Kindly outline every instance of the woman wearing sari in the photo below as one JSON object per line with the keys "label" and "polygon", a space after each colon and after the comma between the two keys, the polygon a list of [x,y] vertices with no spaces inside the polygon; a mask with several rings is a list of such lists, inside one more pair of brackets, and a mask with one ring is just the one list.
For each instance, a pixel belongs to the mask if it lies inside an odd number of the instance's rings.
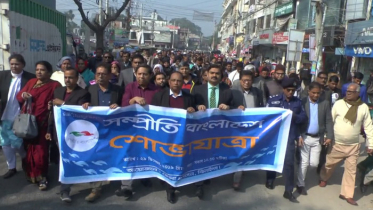
{"label": "woman wearing sari", "polygon": [[[38,126],[38,135],[36,138],[24,141],[26,152],[26,157],[23,166],[27,178],[30,182],[38,184],[40,190],[46,190],[48,184],[46,176],[47,176],[49,161],[49,142],[45,138],[48,123],[48,102],[53,100],[53,95],[56,88],[62,85],[58,82],[50,79],[53,72],[52,65],[46,61],[40,61],[36,63],[36,78],[31,80],[21,89],[17,95],[17,100],[23,105],[27,100],[31,99],[31,114],[35,115]],[[22,111],[25,111],[24,106]]]}

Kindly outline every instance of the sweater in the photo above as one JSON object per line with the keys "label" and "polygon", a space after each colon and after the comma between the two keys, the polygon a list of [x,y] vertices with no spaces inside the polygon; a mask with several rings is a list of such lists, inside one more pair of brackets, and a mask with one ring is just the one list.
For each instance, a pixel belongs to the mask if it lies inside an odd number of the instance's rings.
{"label": "sweater", "polygon": [[351,106],[343,100],[338,100],[334,105],[332,109],[332,116],[334,124],[334,129],[335,143],[343,145],[354,145],[359,144],[359,134],[360,136],[362,126],[363,126],[367,139],[367,144],[369,149],[373,149],[373,127],[371,118],[368,106],[364,103],[358,107],[357,119],[355,124],[353,125],[345,119],[345,115]]}

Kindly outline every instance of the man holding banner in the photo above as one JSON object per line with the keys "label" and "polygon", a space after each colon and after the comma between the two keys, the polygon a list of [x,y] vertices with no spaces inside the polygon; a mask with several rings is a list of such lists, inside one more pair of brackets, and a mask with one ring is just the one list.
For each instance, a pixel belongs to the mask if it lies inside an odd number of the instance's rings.
{"label": "man holding banner", "polygon": [[[158,90],[154,84],[150,83],[152,71],[151,67],[145,64],[141,64],[135,69],[136,81],[126,86],[125,93],[122,100],[122,105],[123,107],[135,104],[138,104],[142,106],[150,104],[152,100],[154,95]],[[122,180],[121,188],[114,193],[118,196],[123,196],[127,198],[131,197],[133,193],[132,190],[132,180]],[[141,181],[144,186],[150,187],[151,183],[150,179],[142,179]]]}
{"label": "man holding banner", "polygon": [[[186,91],[182,91],[182,87],[184,83],[183,80],[183,75],[179,72],[173,72],[170,77],[169,82],[169,88],[167,88],[162,91],[155,94],[152,101],[152,105],[166,107],[184,109],[189,113],[194,113],[195,111],[194,106],[195,108],[195,101],[193,96]],[[176,202],[176,196],[175,192],[176,188],[172,187],[171,185],[167,184],[167,190],[166,188],[168,202],[172,203],[172,204]],[[196,183],[197,189],[202,188],[203,182]]]}
{"label": "man holding banner", "polygon": [[[285,78],[281,83],[283,90],[283,94],[272,96],[270,96],[267,103],[267,107],[277,107],[286,109],[290,109],[293,113],[290,128],[287,146],[284,163],[283,171],[285,182],[285,191],[283,197],[294,203],[298,203],[297,199],[293,196],[294,182],[294,162],[295,144],[295,140],[301,138],[300,135],[299,126],[307,121],[307,117],[302,105],[301,100],[293,96],[296,89],[297,85],[294,79],[290,78]],[[274,189],[274,181],[276,178],[276,172],[272,171],[267,171],[267,176],[266,187],[269,189]]]}
{"label": "man holding banner", "polygon": [[[78,71],[72,68],[69,68],[64,71],[64,81],[66,85],[65,87],[61,87],[57,88],[54,92],[54,98],[53,102],[50,102],[49,106],[54,105],[54,106],[69,105],[82,105],[90,101],[90,94],[84,89],[77,85],[78,79],[79,79],[79,75]],[[60,199],[65,202],[70,203],[71,199],[69,195],[70,193],[71,184],[65,184],[61,181],[60,194]],[[53,136],[53,139],[57,141],[57,135],[53,135],[51,134],[55,134],[55,127],[54,118],[52,114],[48,121],[48,130],[46,136],[47,140],[51,141]]]}
{"label": "man holding banner", "polygon": [[[93,106],[103,106],[110,107],[110,109],[115,109],[121,106],[121,102],[123,94],[123,90],[120,86],[110,83],[111,75],[110,70],[110,66],[106,64],[102,63],[103,64],[99,64],[96,70],[96,84],[89,86],[88,91],[90,93],[91,99],[90,103],[83,104],[84,107]],[[84,199],[88,202],[93,202],[98,199],[101,195],[101,191],[102,185],[106,183],[101,181],[97,182],[90,182],[92,189],[91,193]]]}

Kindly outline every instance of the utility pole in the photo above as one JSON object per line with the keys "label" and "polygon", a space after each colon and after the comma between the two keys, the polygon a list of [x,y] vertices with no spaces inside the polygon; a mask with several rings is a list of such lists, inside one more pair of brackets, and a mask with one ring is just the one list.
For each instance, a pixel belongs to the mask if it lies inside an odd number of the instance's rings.
{"label": "utility pole", "polygon": [[176,28],[175,22],[174,20],[173,26],[175,27],[172,33],[173,33],[172,40],[172,49],[174,49],[175,36],[175,32]]}
{"label": "utility pole", "polygon": [[103,14],[102,4],[102,0],[97,1],[99,2],[99,25],[102,25],[103,21],[103,17],[102,12]]}
{"label": "utility pole", "polygon": [[211,51],[214,51],[215,47],[215,40],[216,26],[216,21],[215,19],[215,23],[213,35],[212,45],[211,48],[212,48]]}
{"label": "utility pole", "polygon": [[153,46],[154,34],[155,20],[156,10],[153,11],[152,20],[152,24],[151,31],[152,35],[151,42],[151,46]]}
{"label": "utility pole", "polygon": [[323,61],[322,59],[323,55],[322,51],[323,47],[323,40],[324,26],[326,13],[327,9],[327,5],[322,1],[316,3],[315,25],[315,29],[316,47],[315,49],[316,53],[316,73],[314,76],[314,81],[315,79],[317,74],[319,73],[322,66]]}

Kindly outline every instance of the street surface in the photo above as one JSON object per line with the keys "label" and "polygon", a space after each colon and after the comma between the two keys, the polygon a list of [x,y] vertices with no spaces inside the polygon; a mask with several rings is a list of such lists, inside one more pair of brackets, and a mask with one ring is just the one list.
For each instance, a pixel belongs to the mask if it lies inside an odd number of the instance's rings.
{"label": "street surface", "polygon": [[[205,199],[201,202],[194,194],[194,186],[181,187],[177,193],[178,199],[177,204],[171,204],[167,202],[165,188],[157,179],[152,179],[153,184],[153,188],[146,188],[136,181],[134,188],[137,192],[132,199],[127,201],[122,197],[118,197],[113,193],[120,186],[120,182],[116,181],[104,186],[102,197],[94,203],[88,203],[83,199],[90,193],[89,184],[73,185],[71,194],[73,201],[71,204],[66,204],[59,200],[59,196],[58,169],[56,165],[51,165],[50,170],[50,184],[49,190],[42,192],[38,190],[37,186],[27,182],[21,169],[19,156],[17,168],[20,171],[13,177],[7,180],[0,177],[0,210],[64,210],[68,209],[89,210],[94,209],[101,210],[121,210],[125,209],[148,210],[235,210],[243,209],[278,210],[345,210],[362,209],[366,210],[373,209],[373,187],[370,187],[366,195],[362,195],[358,187],[355,190],[355,199],[359,205],[358,207],[352,206],[343,201],[338,198],[341,180],[343,173],[343,165],[337,168],[332,178],[328,183],[329,185],[325,188],[318,187],[318,177],[315,170],[309,170],[307,181],[308,196],[299,196],[296,192],[295,195],[301,203],[295,205],[282,197],[284,190],[282,177],[276,180],[276,187],[273,191],[269,190],[264,187],[265,179],[265,171],[259,171],[245,172],[243,180],[241,192],[236,192],[231,188],[232,182],[232,175],[223,176],[212,180],[211,184],[205,186]],[[3,153],[0,150],[0,175],[6,173],[7,168]]]}

